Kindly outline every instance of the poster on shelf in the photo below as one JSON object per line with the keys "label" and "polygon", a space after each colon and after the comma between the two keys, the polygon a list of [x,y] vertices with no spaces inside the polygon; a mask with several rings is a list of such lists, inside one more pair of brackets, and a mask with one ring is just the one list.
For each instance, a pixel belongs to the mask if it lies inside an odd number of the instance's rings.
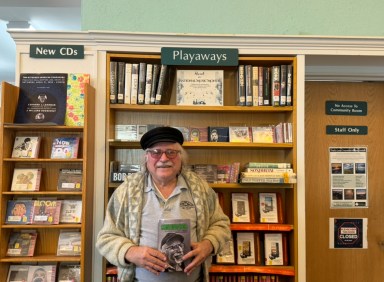
{"label": "poster on shelf", "polygon": [[368,208],[368,175],[367,152],[367,147],[330,147],[329,150],[330,184],[330,208]]}

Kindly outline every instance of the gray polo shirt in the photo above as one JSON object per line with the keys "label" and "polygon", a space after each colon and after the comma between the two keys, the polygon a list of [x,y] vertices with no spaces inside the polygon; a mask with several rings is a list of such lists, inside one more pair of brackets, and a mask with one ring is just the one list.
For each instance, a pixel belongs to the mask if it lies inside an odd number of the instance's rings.
{"label": "gray polo shirt", "polygon": [[[149,175],[147,183],[148,184],[144,191],[144,200],[142,218],[142,222],[140,232],[140,245],[147,246],[157,249],[158,241],[158,223],[160,219],[170,219],[189,218],[191,222],[191,242],[197,242],[196,227],[197,219],[195,206],[189,189],[183,177],[179,176],[178,178],[177,185],[175,189],[168,199],[164,199],[161,194],[155,186],[150,176]],[[188,276],[183,272],[165,272],[157,276],[143,268],[137,267],[136,270],[136,281],[167,281],[171,282],[180,281],[187,282],[196,281],[200,281],[200,277],[201,267],[194,270],[192,274]]]}

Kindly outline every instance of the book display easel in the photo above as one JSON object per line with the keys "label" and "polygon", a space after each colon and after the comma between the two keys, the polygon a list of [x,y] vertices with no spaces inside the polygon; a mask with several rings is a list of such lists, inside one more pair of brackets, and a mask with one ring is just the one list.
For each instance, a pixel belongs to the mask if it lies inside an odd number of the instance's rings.
{"label": "book display easel", "polygon": [[[107,103],[106,116],[106,151],[105,204],[119,183],[111,181],[112,163],[142,164],[142,150],[139,143],[139,132],[134,130],[131,136],[137,136],[129,141],[116,138],[121,134],[115,131],[120,127],[130,125],[166,125],[181,128],[196,128],[240,126],[253,127],[268,124],[290,123],[292,127],[292,141],[283,143],[233,142],[221,142],[197,141],[190,138],[183,145],[189,153],[189,164],[214,164],[218,165],[240,163],[240,171],[244,170],[245,164],[251,162],[290,163],[294,172],[297,167],[296,128],[296,77],[297,65],[295,57],[262,57],[239,55],[239,65],[270,67],[278,65],[288,65],[293,68],[291,105],[277,106],[248,106],[238,104],[238,67],[187,66],[168,66],[169,73],[167,90],[160,94],[166,96],[166,102],[145,104],[119,103],[113,93],[118,93],[111,88],[118,86],[117,75],[111,76],[112,66],[120,62],[127,65],[144,63],[151,65],[161,65],[161,57],[159,53],[153,54],[107,53],[106,72],[107,83],[106,94]],[[214,278],[220,275],[241,277],[239,275],[269,275],[278,276],[279,281],[297,281],[298,258],[297,253],[297,193],[296,184],[287,182],[278,183],[246,183],[219,181],[222,183],[210,183],[211,187],[219,193],[224,212],[232,219],[232,192],[250,194],[248,203],[238,201],[236,207],[240,212],[245,203],[251,213],[245,222],[231,222],[231,228],[234,239],[234,251],[238,251],[237,238],[242,238],[242,245],[248,250],[241,254],[244,258],[240,263],[235,259],[235,263],[214,263],[209,271]],[[190,69],[207,70],[220,70],[224,71],[223,94],[223,105],[178,105],[176,78],[177,71]],[[279,218],[276,223],[260,222],[259,193],[277,193],[278,199],[273,201],[278,207],[277,213]],[[274,259],[281,255],[282,265],[266,265],[264,246],[265,234],[276,234],[283,239],[268,244],[274,247],[278,246],[280,251],[273,250],[271,257]],[[277,208],[268,204],[267,212]],[[253,259],[249,260],[244,257],[251,254]],[[104,267],[110,266],[106,261]],[[249,242],[248,237],[254,241]]]}
{"label": "book display easel", "polygon": [[[1,205],[0,216],[0,277],[7,277],[10,265],[29,264],[50,264],[58,267],[62,264],[70,264],[79,265],[81,276],[81,281],[90,281],[90,277],[87,277],[87,269],[92,269],[92,259],[88,259],[93,247],[93,200],[94,158],[94,134],[95,92],[93,88],[87,85],[84,97],[84,126],[70,126],[46,124],[15,124],[14,119],[18,102],[19,92],[19,87],[6,83],[2,84],[0,151],[0,183],[1,187],[0,196]],[[6,223],[8,201],[22,198],[45,200],[41,203],[53,203],[48,199],[67,200],[81,200],[82,204],[81,223],[56,223],[47,222],[36,224],[12,224],[13,217],[10,222]],[[37,234],[36,244],[33,256],[7,256],[8,244],[11,234],[21,230],[35,230]],[[38,189],[20,191],[11,189],[14,171],[17,167],[26,169],[37,168],[41,169],[40,184]],[[53,141],[57,136],[78,136],[80,140],[77,158],[51,158],[51,153]],[[41,139],[40,149],[36,158],[11,157],[16,136],[37,136]],[[78,255],[66,255],[58,256],[57,251],[60,232],[73,229],[82,233],[78,242]],[[62,169],[82,171],[81,189],[58,189],[58,180]],[[45,221],[45,215],[35,214],[35,218]]]}

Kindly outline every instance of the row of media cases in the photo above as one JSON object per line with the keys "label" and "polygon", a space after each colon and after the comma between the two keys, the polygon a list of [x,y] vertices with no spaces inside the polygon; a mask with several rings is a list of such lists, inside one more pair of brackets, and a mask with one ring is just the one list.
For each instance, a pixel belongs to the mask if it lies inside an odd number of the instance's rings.
{"label": "row of media cases", "polygon": [[[160,104],[169,104],[171,88],[176,78],[176,105],[224,106],[224,70],[192,69],[176,69],[172,66],[142,62],[135,63],[120,61],[110,61],[109,72],[109,90],[110,104],[133,104],[137,105]],[[292,106],[293,84],[293,65],[260,66],[239,64],[236,72],[237,84],[236,106]]]}

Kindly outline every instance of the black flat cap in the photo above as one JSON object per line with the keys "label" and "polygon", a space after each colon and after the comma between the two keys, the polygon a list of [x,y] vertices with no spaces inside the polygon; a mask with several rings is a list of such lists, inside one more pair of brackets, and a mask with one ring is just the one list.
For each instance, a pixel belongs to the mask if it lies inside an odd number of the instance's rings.
{"label": "black flat cap", "polygon": [[181,235],[177,233],[167,233],[165,237],[162,239],[161,243],[161,247],[165,244],[169,245],[173,243],[175,241],[177,241],[181,243],[184,241],[184,237]]}
{"label": "black flat cap", "polygon": [[155,128],[150,130],[143,135],[140,141],[141,147],[145,150],[160,142],[165,142],[178,143],[181,145],[183,144],[184,140],[183,136],[180,130],[177,129],[172,127],[157,127]]}

